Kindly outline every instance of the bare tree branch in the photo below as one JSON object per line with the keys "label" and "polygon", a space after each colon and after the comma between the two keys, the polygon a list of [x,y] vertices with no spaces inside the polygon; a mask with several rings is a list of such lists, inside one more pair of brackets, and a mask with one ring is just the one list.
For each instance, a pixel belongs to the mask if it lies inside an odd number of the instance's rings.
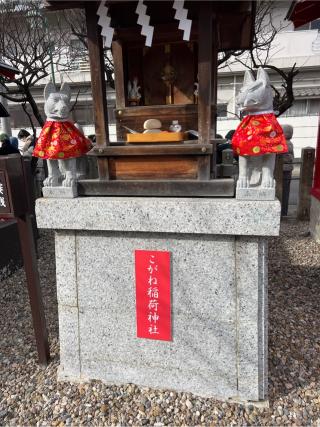
{"label": "bare tree branch", "polygon": [[76,98],[73,104],[72,105],[71,109],[70,110],[71,113],[74,109],[77,103],[80,92],[80,88],[77,93]]}
{"label": "bare tree branch", "polygon": [[[71,10],[73,11],[64,12],[64,18],[69,24],[72,33],[82,44],[84,49],[79,49],[73,53],[72,60],[88,60],[88,49],[86,29],[85,20],[85,15],[83,10]],[[114,67],[112,57],[111,49],[104,46],[104,69],[106,77],[106,82],[110,87],[114,88]]]}
{"label": "bare tree branch", "polygon": [[42,11],[42,0],[6,0],[0,2],[0,50],[3,60],[20,71],[12,81],[4,77],[0,78],[5,88],[0,94],[12,102],[23,103],[22,107],[27,116],[27,103],[31,108],[32,114],[41,127],[44,123],[44,119],[35,100],[31,90],[37,83],[49,75],[51,63],[55,67],[60,64],[64,70],[70,70],[72,64],[65,62],[65,52],[68,48],[68,39],[71,33],[69,26],[64,24],[60,13],[50,13]]}
{"label": "bare tree branch", "polygon": [[32,118],[31,114],[27,111],[26,102],[25,102],[21,104],[23,110],[27,116],[29,120],[31,128],[32,128],[34,138],[36,138],[36,131]]}
{"label": "bare tree branch", "polygon": [[282,24],[278,27],[275,26],[273,14],[278,2],[263,0],[258,4],[255,22],[255,30],[253,36],[253,47],[249,52],[240,50],[234,51],[227,51],[220,55],[218,62],[219,68],[230,67],[234,63],[239,63],[250,70],[254,71],[261,66],[274,72],[278,75],[281,81],[281,90],[274,88],[274,108],[278,115],[283,114],[287,109],[291,107],[294,101],[293,85],[294,79],[299,72],[295,63],[289,71],[279,68],[271,64],[270,62],[274,53],[274,42],[278,33],[290,24]]}

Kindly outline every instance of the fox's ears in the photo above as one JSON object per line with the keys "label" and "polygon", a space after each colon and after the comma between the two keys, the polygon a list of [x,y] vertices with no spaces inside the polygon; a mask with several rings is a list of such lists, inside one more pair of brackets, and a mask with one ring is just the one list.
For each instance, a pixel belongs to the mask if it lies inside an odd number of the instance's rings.
{"label": "fox's ears", "polygon": [[255,79],[251,71],[250,70],[246,70],[244,76],[243,86],[247,86],[252,83],[255,82]]}
{"label": "fox's ears", "polygon": [[49,97],[51,93],[53,93],[57,92],[55,85],[51,82],[47,83],[44,89],[44,97],[46,101]]}
{"label": "fox's ears", "polygon": [[243,86],[247,86],[252,83],[256,81],[257,80],[262,81],[266,87],[267,86],[270,85],[270,82],[268,74],[263,67],[259,67],[257,74],[257,78],[255,81],[255,79],[251,71],[250,70],[246,70],[244,76]]}
{"label": "fox's ears", "polygon": [[257,74],[257,80],[262,80],[265,85],[266,86],[270,85],[270,82],[268,74],[263,67],[259,67]]}
{"label": "fox's ears", "polygon": [[71,91],[70,86],[66,83],[65,82],[61,85],[60,92],[61,93],[62,93],[68,96],[69,101],[71,97]]}
{"label": "fox's ears", "polygon": [[[46,101],[52,93],[56,93],[58,92],[55,86],[52,82],[48,82],[50,83],[47,83],[44,89],[44,97]],[[70,86],[66,83],[61,84],[60,93],[62,93],[67,96],[70,101],[71,95],[71,91]]]}

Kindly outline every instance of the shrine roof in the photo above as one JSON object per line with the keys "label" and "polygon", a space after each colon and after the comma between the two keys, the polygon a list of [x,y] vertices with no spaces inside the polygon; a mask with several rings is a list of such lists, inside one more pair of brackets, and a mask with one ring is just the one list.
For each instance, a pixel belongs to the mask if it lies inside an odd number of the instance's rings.
{"label": "shrine roof", "polygon": [[295,0],[294,2],[293,0],[286,16],[286,19],[293,22],[295,28],[297,28],[320,17],[320,9],[318,0]]}
{"label": "shrine roof", "polygon": [[[219,50],[246,49],[252,46],[256,5],[254,1],[244,0],[240,1],[211,1],[213,10],[216,15],[216,21],[218,24],[218,30]],[[111,27],[115,28],[116,37],[128,41],[138,41],[138,35],[141,40],[145,39],[138,34],[141,28],[137,23],[137,15],[136,13],[137,1],[128,1],[114,0],[105,2],[108,9],[108,14],[111,18]],[[175,12],[172,1],[143,1],[147,8],[147,13],[150,17],[150,24],[156,28],[154,42],[158,41],[156,31],[159,35],[159,41],[163,41],[166,34],[169,40],[174,39],[183,32],[178,29],[178,21],[174,18]],[[49,10],[57,10],[75,8],[83,8],[89,5],[92,7],[100,3],[98,2],[51,0],[45,0],[44,5]],[[192,19],[192,24],[191,39],[197,39],[197,24],[199,12],[203,4],[209,2],[193,1],[185,1],[184,6],[188,11],[188,19]]]}

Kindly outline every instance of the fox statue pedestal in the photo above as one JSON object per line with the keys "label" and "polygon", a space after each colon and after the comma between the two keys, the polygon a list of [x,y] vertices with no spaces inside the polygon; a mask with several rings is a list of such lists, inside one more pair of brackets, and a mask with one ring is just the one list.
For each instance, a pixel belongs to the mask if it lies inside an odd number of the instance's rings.
{"label": "fox statue pedestal", "polygon": [[[36,213],[39,228],[55,229],[57,289],[59,310],[60,356],[59,379],[74,381],[101,380],[107,383],[134,383],[142,386],[191,392],[199,395],[216,397],[224,400],[259,401],[267,399],[267,236],[278,236],[280,221],[280,205],[278,201],[240,201],[235,199],[112,197],[82,197],[71,199],[38,199]],[[171,303],[172,341],[159,341],[136,337],[135,250],[169,251],[171,255]]]}

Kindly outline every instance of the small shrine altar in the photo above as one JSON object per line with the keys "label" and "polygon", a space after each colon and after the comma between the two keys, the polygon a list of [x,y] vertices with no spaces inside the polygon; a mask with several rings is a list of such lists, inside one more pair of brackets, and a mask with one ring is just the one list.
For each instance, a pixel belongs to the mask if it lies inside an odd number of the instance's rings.
{"label": "small shrine altar", "polygon": [[[84,8],[86,17],[97,143],[88,155],[97,158],[99,176],[97,180],[80,179],[77,184],[78,198],[43,198],[37,200],[37,219],[39,228],[55,229],[57,289],[59,310],[60,352],[59,379],[74,381],[102,380],[107,383],[134,383],[142,386],[172,389],[228,400],[245,401],[267,401],[267,236],[278,236],[280,223],[280,204],[278,200],[239,200],[235,198],[235,182],[232,178],[217,179],[216,168],[217,61],[219,50],[251,48],[255,14],[255,1],[142,1],[96,2],[46,1],[48,9]],[[117,142],[109,142],[101,34],[112,48],[115,69]],[[181,126],[176,135],[168,135],[170,125]]]}
{"label": "small shrine altar", "polygon": [[[216,1],[179,1],[111,1],[105,2],[46,1],[47,9],[54,10],[73,8],[84,8],[86,15],[87,36],[92,80],[96,137],[96,145],[89,154],[98,160],[99,180],[81,180],[78,184],[78,194],[87,196],[100,195],[183,196],[205,196],[234,197],[234,179],[216,179],[216,138],[217,57],[220,50],[251,48],[255,8],[254,1]],[[109,143],[104,68],[103,43],[112,49],[116,95],[117,143]],[[144,137],[140,144],[127,143],[128,128],[139,133],[143,132],[143,123],[148,119],[159,119],[162,126],[161,130],[168,130],[173,120],[178,121],[182,128],[182,136],[180,142],[160,141],[156,143]],[[196,130],[196,136],[190,137],[189,130]]]}

